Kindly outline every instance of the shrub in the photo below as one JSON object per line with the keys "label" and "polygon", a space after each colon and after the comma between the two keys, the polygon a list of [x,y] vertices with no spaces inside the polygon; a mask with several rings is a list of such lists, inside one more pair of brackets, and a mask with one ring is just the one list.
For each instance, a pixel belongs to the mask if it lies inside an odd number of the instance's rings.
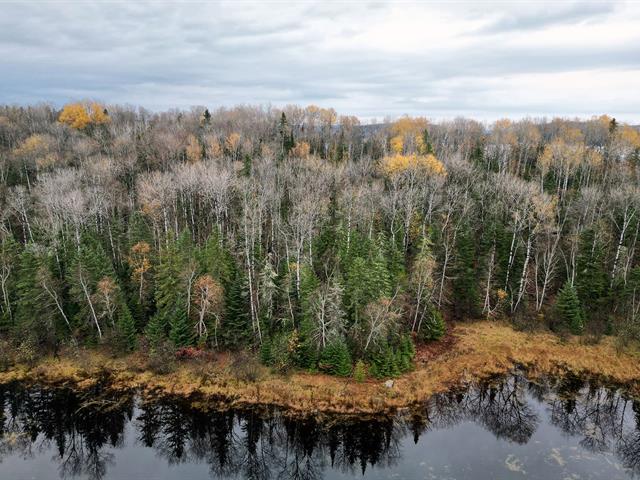
{"label": "shrub", "polygon": [[231,373],[238,379],[242,381],[252,383],[258,381],[263,375],[263,368],[257,360],[256,357],[244,351],[240,351],[234,356],[230,366]]}
{"label": "shrub", "polygon": [[206,359],[209,357],[209,353],[202,349],[194,347],[183,347],[176,350],[175,355],[176,359],[180,360],[201,359]]}
{"label": "shrub", "polygon": [[20,343],[17,349],[16,361],[31,366],[34,364],[37,358],[37,347],[30,339],[26,339]]}
{"label": "shrub", "polygon": [[150,351],[147,366],[153,373],[164,374],[169,373],[176,369],[176,349],[172,342],[166,340],[159,343]]}
{"label": "shrub", "polygon": [[282,372],[286,371],[295,364],[299,354],[300,348],[300,344],[297,332],[295,330],[289,333],[276,333],[270,338],[266,338],[263,342],[260,349],[260,358],[263,364],[272,367],[277,371]]}
{"label": "shrub", "polygon": [[8,341],[0,340],[0,371],[4,371],[8,369],[13,363],[13,359],[11,353],[11,347]]}

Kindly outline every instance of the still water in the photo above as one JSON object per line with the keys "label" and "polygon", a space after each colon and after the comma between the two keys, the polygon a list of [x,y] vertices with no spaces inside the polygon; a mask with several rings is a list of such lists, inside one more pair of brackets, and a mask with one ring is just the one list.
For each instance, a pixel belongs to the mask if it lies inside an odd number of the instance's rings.
{"label": "still water", "polygon": [[207,479],[228,478],[251,479],[332,479],[354,478],[387,479],[626,479],[640,473],[640,404],[618,391],[590,385],[577,379],[547,380],[534,384],[516,375],[456,392],[435,396],[421,408],[391,417],[364,419],[339,417],[299,420],[271,408],[205,412],[186,401],[173,398],[145,400],[132,393],[113,395],[100,386],[89,392],[10,385],[0,386],[0,479]]}

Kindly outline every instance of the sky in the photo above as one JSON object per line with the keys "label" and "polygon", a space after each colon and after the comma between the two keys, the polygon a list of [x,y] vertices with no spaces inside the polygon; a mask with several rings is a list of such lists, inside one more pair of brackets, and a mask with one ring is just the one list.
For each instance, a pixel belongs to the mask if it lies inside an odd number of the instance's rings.
{"label": "sky", "polygon": [[233,2],[36,1],[10,2],[0,0],[0,103],[21,105],[48,102],[58,105],[81,99],[130,104],[158,110],[204,105],[211,108],[241,104],[316,105],[335,108],[340,114],[355,114],[365,121],[408,114],[440,119],[464,116],[487,121],[505,117],[513,118],[553,116],[586,117],[606,113],[626,122],[640,123],[640,1],[601,2],[591,1],[509,1],[493,2],[447,1],[255,2],[237,0]]}

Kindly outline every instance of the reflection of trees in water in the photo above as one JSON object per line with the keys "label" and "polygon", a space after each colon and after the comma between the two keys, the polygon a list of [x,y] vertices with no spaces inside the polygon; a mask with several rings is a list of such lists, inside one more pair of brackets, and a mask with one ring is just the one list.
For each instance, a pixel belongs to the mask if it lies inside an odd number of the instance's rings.
{"label": "reflection of trees in water", "polygon": [[[139,443],[154,450],[169,463],[206,462],[213,478],[282,479],[320,479],[327,468],[335,468],[349,473],[364,472],[372,466],[394,465],[400,457],[400,441],[410,433],[416,441],[426,432],[470,421],[477,423],[501,439],[521,444],[528,442],[541,421],[529,399],[544,403],[548,409],[552,423],[568,435],[581,437],[581,445],[593,451],[616,451],[626,467],[640,473],[640,404],[627,399],[615,391],[595,387],[575,379],[530,383],[518,376],[436,396],[411,415],[395,418],[360,419],[340,417],[293,419],[274,409],[256,409],[205,412],[182,400],[168,397],[141,402],[134,424]],[[62,477],[85,475],[93,479],[103,478],[113,458],[109,448],[123,446],[125,427],[134,414],[134,400],[131,394],[110,396],[98,386],[80,395],[65,389],[19,388],[0,389],[0,457],[17,452],[27,456],[32,451],[55,449]]]}
{"label": "reflection of trees in water", "polygon": [[301,419],[288,418],[276,411],[260,412],[253,410],[230,412],[210,412],[206,414],[174,400],[163,399],[142,404],[137,422],[141,442],[153,448],[170,463],[189,461],[207,461],[214,477],[239,477],[251,479],[284,478],[289,479],[318,479],[328,465],[347,471],[358,469],[364,472],[368,465],[390,465],[399,457],[399,444],[406,431],[403,423],[391,419],[375,420],[335,419],[321,422],[313,418]]}
{"label": "reflection of trees in water", "polygon": [[28,439],[28,445],[22,453],[30,454],[28,449],[45,450],[52,448],[57,452],[61,478],[85,475],[92,479],[100,479],[105,475],[107,467],[112,461],[113,455],[103,449],[107,446],[118,447],[122,445],[124,427],[133,415],[133,397],[129,395],[121,395],[118,402],[105,398],[99,386],[78,395],[66,389],[44,389],[35,387],[27,390],[18,388],[10,388],[0,387],[4,416],[0,430],[4,439]]}
{"label": "reflection of trees in water", "polygon": [[420,427],[415,416],[411,421],[415,441],[423,430],[448,428],[464,421],[472,421],[481,425],[498,438],[522,444],[528,441],[536,429],[540,419],[527,401],[526,396],[527,381],[515,376],[503,381],[490,383],[470,388],[463,392],[451,392],[434,396],[427,404],[425,411],[426,421],[421,426],[422,430],[415,430]]}
{"label": "reflection of trees in water", "polygon": [[632,470],[636,474],[640,473],[640,406],[638,402],[624,396],[614,389],[601,388],[574,377],[568,377],[556,383],[551,382],[549,389],[553,394],[548,395],[547,402],[553,424],[569,435],[581,437],[580,445],[589,451],[598,452],[614,451],[621,459],[625,468]]}

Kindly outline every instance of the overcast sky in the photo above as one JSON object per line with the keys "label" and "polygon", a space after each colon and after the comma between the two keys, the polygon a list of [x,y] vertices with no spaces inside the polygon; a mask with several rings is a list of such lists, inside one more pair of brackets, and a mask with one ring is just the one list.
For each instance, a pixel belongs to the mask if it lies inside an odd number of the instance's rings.
{"label": "overcast sky", "polygon": [[422,115],[436,119],[460,115],[487,120],[503,117],[580,116],[608,113],[626,121],[640,122],[640,2],[617,2],[443,2],[317,2],[277,3],[238,1],[226,3],[40,1],[0,2],[0,103],[25,104],[46,101],[59,105],[73,99],[94,99],[109,103],[131,103],[156,110],[204,105],[211,108],[242,103],[283,105],[290,103],[305,105],[312,103],[368,119],[405,114]]}

